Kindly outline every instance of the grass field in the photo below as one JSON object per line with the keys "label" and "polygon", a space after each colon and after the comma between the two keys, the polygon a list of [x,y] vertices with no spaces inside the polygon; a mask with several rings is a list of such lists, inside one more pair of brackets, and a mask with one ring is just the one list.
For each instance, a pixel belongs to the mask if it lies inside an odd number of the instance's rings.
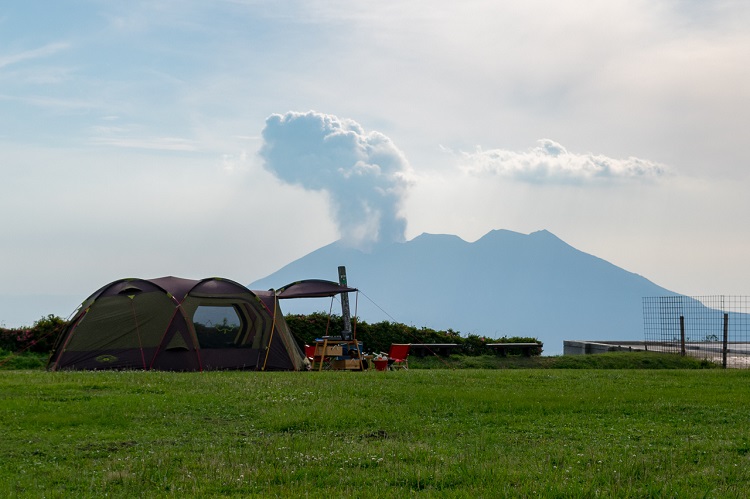
{"label": "grass field", "polygon": [[[637,351],[608,353],[592,355],[544,356],[523,357],[519,356],[480,355],[476,356],[452,355],[448,358],[435,356],[429,356],[422,358],[415,356],[409,356],[409,364],[412,369],[578,369],[695,369],[720,368],[720,365],[709,361],[688,356],[684,357],[672,354]],[[17,354],[0,349],[0,370],[45,369],[50,354],[30,352]]]}
{"label": "grass field", "polygon": [[745,497],[750,489],[749,372],[714,370],[571,370],[543,369],[468,370],[413,370],[396,372],[252,373],[74,372],[0,371],[0,497],[274,497],[402,497],[406,496],[467,497],[541,496],[551,497]]}

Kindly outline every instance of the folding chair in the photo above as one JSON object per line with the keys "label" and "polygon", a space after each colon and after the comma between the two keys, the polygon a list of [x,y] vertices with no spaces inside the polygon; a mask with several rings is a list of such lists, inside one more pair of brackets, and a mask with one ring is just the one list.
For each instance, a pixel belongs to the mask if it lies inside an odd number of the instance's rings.
{"label": "folding chair", "polygon": [[408,355],[411,344],[391,344],[388,355],[388,361],[389,369],[393,370],[400,369],[408,369]]}
{"label": "folding chair", "polygon": [[316,347],[319,353],[325,352],[325,347],[321,347],[314,345],[309,345],[305,344],[305,355],[310,363],[310,369],[315,370],[330,369],[331,358],[327,356],[323,355],[316,355]]}
{"label": "folding chair", "polygon": [[314,359],[315,347],[314,345],[309,345],[305,344],[304,347],[305,351],[305,355],[306,357],[312,366],[312,364]]}

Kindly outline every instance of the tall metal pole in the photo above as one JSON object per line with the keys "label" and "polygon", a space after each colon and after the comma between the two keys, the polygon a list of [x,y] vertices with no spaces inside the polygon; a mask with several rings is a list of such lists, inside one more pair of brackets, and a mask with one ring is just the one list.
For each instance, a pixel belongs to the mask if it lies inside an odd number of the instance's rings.
{"label": "tall metal pole", "polygon": [[723,319],[723,337],[722,360],[722,364],[723,368],[727,369],[727,362],[728,340],[728,314],[724,312]]}
{"label": "tall metal pole", "polygon": [[[349,300],[348,293],[341,293],[342,315],[343,323],[342,339],[347,341],[352,339],[352,335]],[[339,283],[341,286],[348,287],[347,282],[346,270],[345,266],[338,266],[339,279]]]}

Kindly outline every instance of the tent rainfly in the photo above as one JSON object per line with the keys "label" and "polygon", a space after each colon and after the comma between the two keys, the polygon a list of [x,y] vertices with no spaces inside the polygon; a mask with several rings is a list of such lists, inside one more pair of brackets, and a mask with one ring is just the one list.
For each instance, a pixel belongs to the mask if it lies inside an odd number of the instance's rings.
{"label": "tent rainfly", "polygon": [[[238,369],[253,370],[300,370],[305,368],[307,361],[288,328],[278,304],[279,295],[274,291],[252,291],[237,282],[220,278],[194,280],[171,277],[151,279],[121,279],[102,287],[83,302],[57,340],[48,364],[49,370],[125,369],[192,371]],[[344,292],[357,291],[329,281],[308,280],[284,286],[288,297],[330,296]]]}

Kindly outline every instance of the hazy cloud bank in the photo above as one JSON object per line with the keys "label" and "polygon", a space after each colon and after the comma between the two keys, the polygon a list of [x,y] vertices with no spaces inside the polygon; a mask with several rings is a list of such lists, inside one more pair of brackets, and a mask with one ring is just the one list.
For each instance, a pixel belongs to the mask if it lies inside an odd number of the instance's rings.
{"label": "hazy cloud bank", "polygon": [[471,153],[460,153],[463,170],[473,175],[493,175],[533,183],[581,183],[606,180],[635,179],[653,179],[669,173],[668,167],[655,162],[634,157],[623,159],[616,159],[601,155],[574,153],[567,150],[560,144],[548,139],[540,139],[536,147],[520,152],[500,149],[486,150],[479,149]]}
{"label": "hazy cloud bank", "polygon": [[328,193],[342,241],[362,248],[379,241],[388,242],[404,240],[406,221],[400,211],[408,185],[408,161],[387,136],[375,131],[366,132],[356,121],[312,111],[304,113],[290,112],[283,115],[275,114],[268,117],[262,135],[263,143],[259,152],[267,169],[284,182]]}

